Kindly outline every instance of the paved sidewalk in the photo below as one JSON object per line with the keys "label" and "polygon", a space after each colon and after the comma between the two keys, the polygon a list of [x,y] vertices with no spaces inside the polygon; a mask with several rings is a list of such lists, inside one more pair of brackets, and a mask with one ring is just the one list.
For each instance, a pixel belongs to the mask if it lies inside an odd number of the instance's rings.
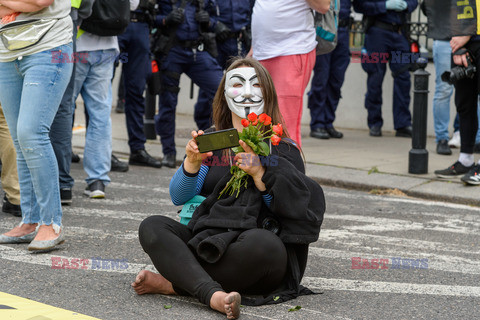
{"label": "paved sidewalk", "polygon": [[[408,173],[408,154],[411,147],[411,139],[395,137],[393,132],[383,132],[383,137],[370,137],[367,130],[353,130],[337,128],[345,134],[343,139],[320,140],[309,137],[309,128],[305,126],[302,130],[303,151],[307,165],[307,174],[323,185],[327,185],[369,191],[373,193],[392,193],[434,200],[439,200],[480,206],[480,187],[465,186],[458,178],[451,181],[438,179],[433,173],[434,170],[446,168],[458,159],[459,149],[452,149],[454,155],[448,156],[437,155],[435,151],[436,144],[433,138],[429,137],[427,141],[427,149],[429,153],[428,174],[418,175]],[[112,111],[113,135],[113,152],[123,160],[128,160],[129,152],[124,114],[118,114]],[[176,127],[177,160],[181,160],[184,154],[184,148],[190,136],[190,131],[196,128],[192,116],[188,115],[177,114]],[[158,139],[147,141],[146,149],[153,156],[159,158],[163,157],[161,146]],[[80,132],[74,134],[73,142],[74,150],[82,153],[84,142],[84,134]],[[83,117],[78,110],[76,116],[76,124],[83,124]]]}

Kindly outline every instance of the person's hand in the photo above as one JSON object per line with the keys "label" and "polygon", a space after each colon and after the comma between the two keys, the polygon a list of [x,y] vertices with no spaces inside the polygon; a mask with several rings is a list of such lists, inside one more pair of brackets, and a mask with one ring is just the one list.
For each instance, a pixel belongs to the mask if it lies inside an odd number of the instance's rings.
{"label": "person's hand", "polygon": [[458,55],[453,55],[453,58],[454,64],[459,65],[463,65],[464,67],[468,67],[467,57],[468,53],[464,53],[466,54]]}
{"label": "person's hand", "polygon": [[252,177],[257,188],[261,191],[267,190],[264,184],[261,180],[265,172],[265,168],[262,166],[261,161],[258,155],[253,151],[251,147],[247,145],[243,140],[239,140],[239,144],[245,151],[235,155],[234,160],[237,166],[248,174]]}
{"label": "person's hand", "polygon": [[210,22],[210,17],[207,11],[203,10],[199,10],[201,11],[197,11],[195,15],[195,19],[200,25],[202,29],[208,29]]}
{"label": "person's hand", "polygon": [[466,43],[470,40],[471,36],[454,36],[450,41],[450,45],[452,49],[453,54],[454,53],[460,49],[463,48]]}
{"label": "person's hand", "polygon": [[186,158],[184,162],[184,167],[187,172],[192,173],[196,173],[199,171],[201,164],[204,159],[213,155],[213,152],[201,153],[199,151],[198,146],[195,139],[200,135],[205,133],[201,130],[197,131],[192,131],[191,133],[192,139],[187,142],[186,149]]}
{"label": "person's hand", "polygon": [[249,57],[253,57],[253,48],[252,46],[246,56]]}
{"label": "person's hand", "polygon": [[168,26],[176,26],[181,24],[184,20],[184,10],[180,8],[175,8],[169,13],[165,19],[165,25]]}
{"label": "person's hand", "polygon": [[230,37],[231,33],[231,29],[220,21],[218,21],[214,29],[216,36],[217,40],[220,42],[224,42]]}
{"label": "person's hand", "polygon": [[408,5],[407,5],[406,1],[402,0],[387,0],[386,3],[386,8],[387,10],[402,11],[406,9],[407,9]]}

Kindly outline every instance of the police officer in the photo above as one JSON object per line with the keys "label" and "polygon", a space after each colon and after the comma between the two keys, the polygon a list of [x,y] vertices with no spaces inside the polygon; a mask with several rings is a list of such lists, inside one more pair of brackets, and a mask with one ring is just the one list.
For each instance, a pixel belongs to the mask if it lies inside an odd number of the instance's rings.
{"label": "police officer", "polygon": [[[217,60],[222,69],[226,69],[228,60],[232,57],[239,56],[245,56],[250,49],[251,43],[251,31],[250,27],[252,10],[254,4],[254,0],[226,0],[217,2],[218,11],[219,15],[217,19],[218,20],[214,30],[216,35],[218,53]],[[208,110],[212,103],[207,94],[200,89],[196,106],[197,108],[193,118],[205,118],[201,115],[197,115],[197,111]],[[203,127],[198,128],[204,130],[210,126],[210,122]]]}
{"label": "police officer", "polygon": [[330,53],[317,56],[310,91],[308,94],[308,107],[310,110],[311,119],[310,126],[311,129],[310,136],[318,139],[342,138],[344,134],[334,129],[333,124],[335,118],[335,114],[341,95],[341,88],[343,84],[346,70],[349,64],[350,59],[349,40],[349,31],[351,7],[351,0],[341,0],[337,33],[337,47]]}
{"label": "police officer", "polygon": [[[366,31],[364,49],[367,51],[362,53],[362,68],[368,73],[367,84],[367,92],[365,98],[365,106],[368,111],[368,125],[370,129],[370,136],[382,136],[381,128],[383,124],[381,108],[382,104],[382,84],[386,71],[386,56],[382,55],[388,53],[390,69],[394,78],[393,101],[393,117],[396,136],[405,137],[411,137],[411,116],[409,108],[410,98],[410,74],[405,62],[410,56],[409,43],[405,35],[405,31],[408,27],[407,22],[407,14],[411,13],[418,5],[417,0],[355,0],[353,4],[356,11],[365,15],[367,19],[368,30]],[[397,59],[392,59],[394,54]]]}
{"label": "police officer", "polygon": [[[162,70],[162,90],[159,101],[159,111],[155,118],[156,131],[160,136],[164,157],[162,161],[163,166],[175,168],[176,153],[174,137],[175,133],[175,114],[178,97],[180,75],[185,72],[205,93],[208,99],[212,101],[223,74],[222,70],[212,55],[216,55],[215,35],[212,33],[216,25],[217,6],[214,0],[197,0],[193,1],[181,0],[159,0],[159,13],[156,20],[157,25],[161,26],[163,35],[157,41],[156,46],[162,47],[166,52],[161,60]],[[207,105],[200,108],[195,105],[196,123],[200,129],[210,127],[211,105]]]}
{"label": "police officer", "polygon": [[124,85],[125,95],[125,108],[124,106],[130,153],[129,164],[134,165],[155,167],[160,168],[162,164],[159,160],[152,157],[145,149],[146,136],[143,129],[144,123],[145,100],[143,96],[145,89],[146,81],[150,71],[150,46],[149,37],[150,31],[149,22],[152,23],[150,16],[156,1],[141,0],[139,6],[136,10],[131,12],[131,22],[124,33],[118,36],[118,40],[120,49],[128,61],[122,65],[122,71],[124,83],[119,86]]}

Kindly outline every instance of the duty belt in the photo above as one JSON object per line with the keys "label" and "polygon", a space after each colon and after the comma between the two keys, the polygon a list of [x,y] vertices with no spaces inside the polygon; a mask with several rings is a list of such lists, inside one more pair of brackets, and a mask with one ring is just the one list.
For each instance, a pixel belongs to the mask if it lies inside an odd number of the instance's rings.
{"label": "duty belt", "polygon": [[134,12],[130,12],[130,21],[133,22],[147,22],[146,15],[144,13]]}
{"label": "duty belt", "polygon": [[185,41],[177,40],[175,44],[185,48],[198,48],[202,43],[201,41],[197,40],[187,40]]}
{"label": "duty belt", "polygon": [[399,33],[402,27],[402,25],[388,23],[377,20],[376,20],[373,26],[377,27],[381,29],[393,32]]}

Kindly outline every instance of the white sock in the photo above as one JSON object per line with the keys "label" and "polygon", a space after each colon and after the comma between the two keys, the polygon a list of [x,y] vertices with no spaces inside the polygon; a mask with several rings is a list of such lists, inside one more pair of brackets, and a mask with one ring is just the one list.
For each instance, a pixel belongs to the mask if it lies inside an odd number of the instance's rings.
{"label": "white sock", "polygon": [[459,156],[459,157],[458,161],[464,166],[469,167],[473,165],[474,163],[474,155],[472,154],[463,153],[461,152]]}

